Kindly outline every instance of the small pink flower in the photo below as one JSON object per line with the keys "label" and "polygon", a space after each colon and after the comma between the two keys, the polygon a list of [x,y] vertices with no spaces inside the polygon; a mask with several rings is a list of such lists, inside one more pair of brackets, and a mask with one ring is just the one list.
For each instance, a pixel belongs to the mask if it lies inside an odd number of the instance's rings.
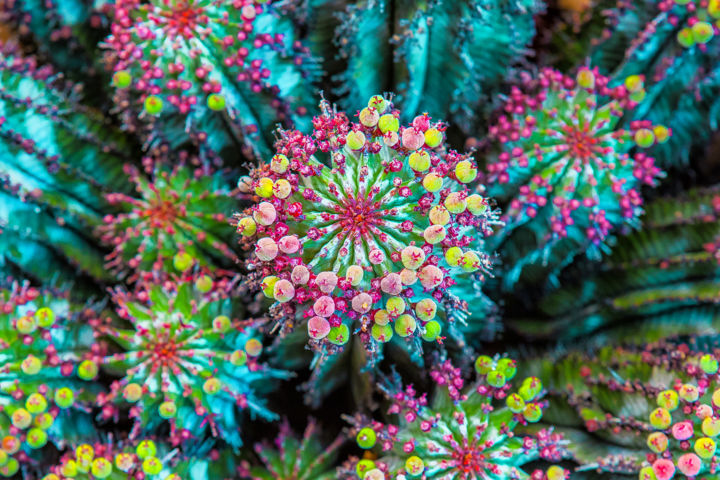
{"label": "small pink flower", "polygon": [[686,440],[692,437],[694,432],[693,426],[691,422],[687,421],[676,423],[676,424],[672,426],[671,431],[674,438],[681,441]]}
{"label": "small pink flower", "polygon": [[700,458],[694,453],[686,453],[678,458],[677,465],[679,470],[685,475],[689,477],[693,477],[698,474],[702,466],[702,462]]}
{"label": "small pink flower", "polygon": [[668,480],[672,478],[675,472],[675,466],[671,460],[665,459],[658,459],[653,463],[652,467],[655,474],[657,480]]}

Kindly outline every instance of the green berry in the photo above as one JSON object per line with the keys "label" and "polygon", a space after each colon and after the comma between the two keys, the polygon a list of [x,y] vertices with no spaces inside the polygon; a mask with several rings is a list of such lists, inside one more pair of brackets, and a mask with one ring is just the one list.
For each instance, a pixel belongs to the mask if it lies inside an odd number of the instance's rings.
{"label": "green berry", "polygon": [[62,387],[56,391],[54,397],[54,401],[57,406],[61,408],[68,408],[74,404],[74,394],[72,390],[67,387]]}
{"label": "green berry", "polygon": [[208,275],[201,275],[195,282],[195,288],[202,293],[208,293],[212,289],[213,285],[212,278]]}
{"label": "green berry", "polygon": [[374,95],[369,99],[367,107],[376,109],[379,114],[382,114],[387,108],[389,104],[381,95]]}
{"label": "green berry", "polygon": [[184,272],[191,268],[194,262],[192,256],[186,252],[179,252],[174,256],[173,260],[173,264],[176,270]]}
{"label": "green berry", "polygon": [[669,411],[674,411],[678,407],[679,403],[679,398],[677,392],[669,389],[658,393],[657,402],[658,406],[662,407]]}
{"label": "green berry", "polygon": [[418,476],[422,474],[424,470],[424,462],[420,457],[416,456],[411,456],[406,460],[405,465],[405,470],[410,476],[414,477]]}
{"label": "green berry", "polygon": [[161,417],[165,419],[169,419],[175,417],[177,412],[177,408],[176,404],[172,401],[164,401],[159,407],[159,413]]}
{"label": "green berry", "polygon": [[112,472],[112,463],[103,457],[99,457],[94,459],[92,464],[91,471],[93,476],[100,479],[107,478]]}
{"label": "green berry", "polygon": [[458,180],[462,183],[469,183],[473,181],[477,177],[478,171],[477,167],[471,162],[467,160],[463,160],[458,163],[455,168],[455,175]]}
{"label": "green berry", "polygon": [[230,318],[224,315],[221,315],[214,318],[212,324],[214,332],[223,334],[227,332],[230,328],[232,324]]}
{"label": "green berry", "polygon": [[366,142],[366,138],[363,132],[359,131],[352,131],[347,134],[346,139],[347,146],[352,150],[359,150],[363,148]]}
{"label": "green berry", "polygon": [[707,22],[702,21],[695,23],[692,27],[692,34],[693,38],[696,42],[700,44],[704,44],[710,41],[713,37],[714,33],[713,26]]}
{"label": "green berry", "polygon": [[0,475],[7,477],[12,477],[18,472],[19,468],[19,461],[14,458],[10,458],[4,466],[0,467]]}
{"label": "green berry", "polygon": [[375,431],[369,427],[361,428],[356,437],[356,441],[359,447],[363,449],[370,449],[375,445],[377,438]]}
{"label": "green berry", "polygon": [[215,377],[211,377],[206,380],[203,385],[203,390],[206,394],[211,395],[215,395],[220,391],[222,384],[220,380]]}
{"label": "green berry", "polygon": [[136,453],[139,459],[143,459],[156,456],[157,450],[155,443],[151,440],[143,440],[137,445],[136,449]]}
{"label": "green berry", "polygon": [[672,418],[668,410],[664,408],[660,407],[652,411],[649,419],[652,426],[659,430],[665,430],[670,426],[672,422]]}
{"label": "green berry", "polygon": [[49,412],[45,412],[38,415],[34,417],[33,423],[36,427],[43,430],[47,430],[54,424],[54,418]]}
{"label": "green berry", "polygon": [[26,442],[31,448],[37,449],[41,448],[47,444],[48,438],[47,433],[43,430],[39,428],[33,428],[28,431],[27,435]]}
{"label": "green berry", "polygon": [[508,381],[512,379],[515,375],[517,371],[516,361],[508,358],[501,358],[497,363],[496,369],[503,374]]}
{"label": "green berry", "polygon": [[525,406],[525,402],[520,395],[516,393],[513,393],[507,396],[506,403],[511,412],[516,413],[520,413],[524,410]]}
{"label": "green berry", "polygon": [[643,148],[648,148],[655,143],[655,136],[652,130],[644,128],[637,130],[634,138],[636,143]]}
{"label": "green berry", "polygon": [[22,408],[18,408],[12,413],[11,417],[11,421],[14,427],[22,430],[28,428],[31,424],[32,420],[32,416],[26,409]]}
{"label": "green berry", "polygon": [[530,423],[536,423],[541,419],[542,415],[542,411],[539,405],[532,403],[527,403],[523,412],[523,418]]}
{"label": "green berry", "polygon": [[83,360],[78,367],[78,375],[81,379],[89,381],[94,379],[98,374],[99,369],[96,363],[90,360]]}
{"label": "green berry", "polygon": [[700,366],[703,371],[707,374],[713,374],[717,373],[719,367],[718,362],[712,354],[706,354],[701,357],[700,362]]}
{"label": "green berry", "polygon": [[442,143],[443,139],[443,133],[439,130],[435,128],[429,128],[424,134],[425,140],[425,144],[430,148],[436,148]]}
{"label": "green berry", "polygon": [[332,327],[327,337],[330,342],[336,345],[343,345],[348,342],[350,334],[348,326],[344,324],[339,325],[341,326]]}
{"label": "green berry", "polygon": [[395,322],[395,331],[398,335],[402,337],[406,337],[414,333],[417,327],[415,319],[411,315],[403,314]]}
{"label": "green berry", "polygon": [[385,114],[380,117],[378,124],[378,126],[383,134],[391,131],[396,132],[398,131],[400,126],[399,121],[394,115],[390,114]]}
{"label": "green berry", "polygon": [[49,327],[53,325],[55,320],[55,315],[52,309],[44,307],[39,309],[35,314],[35,318],[39,326],[45,328]]}
{"label": "green berry", "polygon": [[665,434],[661,432],[653,432],[648,435],[647,444],[648,448],[656,453],[661,453],[667,449],[669,440]]}
{"label": "green berry", "polygon": [[216,94],[212,94],[208,96],[207,101],[208,108],[214,111],[221,111],[225,109],[226,103],[225,99],[222,95]]}
{"label": "green berry", "polygon": [[684,28],[677,33],[677,39],[681,46],[685,48],[691,48],[695,43],[695,41],[692,29],[688,28]]}
{"label": "green berry", "polygon": [[237,366],[242,366],[246,364],[247,360],[247,355],[245,351],[241,350],[235,350],[230,357],[230,361],[232,365]]}
{"label": "green berry", "polygon": [[358,462],[356,466],[356,472],[359,478],[363,478],[364,474],[368,471],[374,469],[376,465],[374,461],[366,459],[363,459]]}
{"label": "green berry", "polygon": [[489,373],[493,369],[494,363],[492,359],[488,356],[482,355],[476,359],[475,364],[475,369],[477,373],[481,375],[485,375]]}
{"label": "green berry", "polygon": [[422,335],[423,340],[430,342],[434,341],[440,336],[441,332],[441,326],[439,322],[432,320],[425,325],[425,329]]}
{"label": "green berry", "polygon": [[497,370],[491,370],[487,375],[487,380],[488,384],[496,388],[502,388],[506,383],[506,379],[503,373]]}
{"label": "green berry", "polygon": [[48,405],[45,396],[39,393],[34,393],[29,395],[25,403],[26,408],[30,413],[34,415],[43,412],[47,409]]}
{"label": "green berry", "polygon": [[389,342],[393,335],[393,330],[391,326],[387,324],[386,325],[382,325],[375,323],[371,328],[371,334],[373,338],[376,342],[383,343]]}
{"label": "green berry", "polygon": [[717,447],[716,442],[710,438],[706,437],[703,437],[696,440],[694,445],[694,449],[698,456],[702,458],[707,460],[711,459],[714,455]]}
{"label": "green berry", "polygon": [[577,82],[580,87],[587,89],[591,89],[595,87],[595,76],[592,71],[586,68],[582,68],[577,75]]}
{"label": "green berry", "polygon": [[16,329],[22,334],[26,335],[31,333],[35,331],[37,327],[37,322],[34,316],[23,316],[18,318],[16,322]]}
{"label": "green berry", "polygon": [[666,142],[670,136],[670,132],[668,128],[662,125],[654,126],[653,132],[655,136],[658,143],[662,144]]}
{"label": "green berry", "polygon": [[146,98],[144,103],[144,107],[146,112],[151,115],[157,115],[162,111],[163,107],[163,102],[158,96],[151,95]]}
{"label": "green berry", "polygon": [[126,88],[130,86],[132,82],[132,77],[129,72],[125,71],[117,71],[113,76],[112,80],[115,87],[120,88]]}
{"label": "green berry", "polygon": [[145,473],[149,475],[155,475],[159,474],[162,470],[163,466],[160,460],[153,456],[147,458],[143,461],[142,468]]}

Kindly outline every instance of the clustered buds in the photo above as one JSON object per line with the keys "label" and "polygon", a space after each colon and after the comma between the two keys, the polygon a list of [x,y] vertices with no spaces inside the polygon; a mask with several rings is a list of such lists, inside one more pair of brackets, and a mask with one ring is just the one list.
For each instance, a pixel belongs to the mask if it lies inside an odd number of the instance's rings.
{"label": "clustered buds", "polygon": [[299,318],[305,322],[311,346],[345,345],[355,328],[366,345],[386,343],[395,336],[403,338],[419,337],[429,342],[441,339],[441,320],[450,316],[440,307],[458,276],[475,273],[481,282],[490,265],[489,257],[479,249],[495,217],[486,199],[468,187],[477,177],[477,167],[472,157],[444,148],[444,124],[434,122],[425,114],[417,116],[410,125],[400,127],[399,113],[385,97],[374,96],[358,114],[359,123],[351,123],[344,113],[337,113],[325,100],[321,104],[322,114],[313,120],[314,131],[309,136],[297,131],[281,131],[275,157],[240,182],[259,197],[257,203],[237,218],[237,231],[255,246],[250,265],[261,277],[264,295],[275,300],[282,323]]}
{"label": "clustered buds", "polygon": [[104,217],[105,224],[100,228],[101,238],[107,244],[113,246],[113,250],[107,257],[107,267],[116,271],[131,272],[130,279],[136,280],[148,272],[156,276],[159,271],[173,272],[172,261],[178,253],[188,256],[188,262],[193,262],[210,271],[216,271],[220,265],[238,259],[227,242],[228,215],[235,207],[235,191],[231,190],[216,173],[192,168],[182,160],[188,157],[181,155],[178,165],[168,168],[159,163],[154,165],[152,179],[133,166],[125,166],[125,172],[136,188],[137,197],[115,192],[106,196],[110,204],[124,207],[122,212]]}
{"label": "clustered buds", "polygon": [[107,63],[114,72],[113,83],[119,93],[132,93],[148,115],[158,115],[169,110],[184,115],[200,110],[209,113],[228,110],[234,114],[248,108],[244,100],[237,101],[242,94],[235,89],[238,84],[254,94],[267,91],[272,95],[270,102],[280,120],[285,119],[287,106],[280,98],[280,87],[271,84],[271,68],[266,59],[273,51],[282,51],[284,55],[295,53],[296,63],[302,63],[304,49],[297,42],[289,50],[285,44],[285,35],[267,30],[269,14],[266,0],[180,0],[176,1],[158,0],[115,0],[112,11],[113,15],[111,34],[105,41]]}
{"label": "clustered buds", "polygon": [[663,0],[658,3],[658,9],[667,15],[667,22],[673,25],[682,27],[677,34],[677,41],[683,48],[690,48],[696,45],[705,50],[707,43],[720,33],[720,1],[716,0]]}
{"label": "clustered buds", "polygon": [[[98,345],[90,347],[74,337],[80,325],[79,319],[92,322],[89,312],[75,312],[70,310],[70,304],[62,293],[43,292],[27,285],[14,284],[8,289],[0,289],[0,397],[0,476],[12,477],[20,468],[21,463],[26,462],[49,442],[61,442],[66,438],[73,438],[74,420],[65,421],[81,395],[87,393],[79,386],[79,381],[75,377],[77,361],[81,358],[91,358],[101,352]],[[60,341],[69,338],[76,339],[71,343]],[[83,395],[82,401],[89,400]]]}
{"label": "clustered buds", "polygon": [[[525,463],[539,459],[559,461],[563,452],[561,437],[551,431],[543,429],[532,435],[519,435],[514,432],[515,426],[539,422],[547,402],[542,399],[544,392],[541,381],[535,377],[527,377],[515,393],[511,393],[511,381],[517,372],[515,362],[508,358],[492,358],[482,355],[475,363],[477,379],[473,384],[466,386],[461,371],[446,361],[430,372],[437,389],[433,401],[429,403],[425,394],[419,395],[412,386],[384,390],[391,403],[388,413],[397,416],[398,422],[389,424],[355,420],[357,445],[363,449],[375,449],[380,456],[376,461],[366,457],[355,464],[357,476],[364,480],[422,478],[455,478],[459,479],[480,478],[526,478],[527,474],[520,469]],[[536,470],[530,478],[558,480],[565,479],[567,474],[561,467],[553,466],[545,472]]]}
{"label": "clustered buds", "polygon": [[679,474],[692,478],[705,474],[716,474],[718,469],[718,458],[716,454],[717,438],[720,433],[720,379],[718,375],[718,360],[714,354],[700,354],[689,359],[686,369],[693,378],[689,382],[679,378],[668,388],[656,394],[656,407],[650,414],[648,420],[654,431],[647,435],[647,446],[652,452],[646,457],[649,464],[640,471],[640,480],[668,480]]}
{"label": "clustered buds", "polygon": [[120,478],[138,480],[152,479],[163,480],[180,480],[181,476],[171,471],[160,456],[159,448],[154,441],[146,439],[138,442],[133,449],[129,444],[123,447],[109,443],[82,444],[62,456],[59,464],[50,468],[50,472],[42,480],[62,480],[66,479],[81,480],[95,480]]}
{"label": "clustered buds", "polygon": [[489,182],[496,185],[490,192],[504,197],[513,196],[506,213],[510,228],[531,222],[546,222],[544,243],[568,237],[585,239],[590,246],[601,244],[612,230],[627,224],[634,224],[640,214],[643,201],[640,190],[643,185],[654,185],[661,174],[653,159],[641,150],[666,141],[671,133],[666,127],[652,125],[646,121],[633,121],[627,129],[619,125],[621,118],[644,98],[643,78],[639,76],[628,77],[623,85],[611,86],[608,78],[584,66],[574,79],[550,69],[544,69],[536,80],[526,80],[526,89],[514,88],[496,124],[490,128],[490,136],[499,143],[500,152],[487,168]]}
{"label": "clustered buds", "polygon": [[110,392],[98,398],[104,417],[111,418],[117,414],[116,404],[130,406],[130,416],[135,422],[135,433],[167,420],[171,427],[170,440],[177,445],[209,427],[214,436],[223,435],[227,443],[240,444],[238,429],[240,411],[248,408],[254,413],[269,416],[255,395],[254,384],[261,379],[268,381],[285,375],[264,365],[258,358],[262,351],[262,344],[252,328],[232,316],[231,298],[222,287],[203,276],[193,284],[185,280],[150,286],[134,294],[117,291],[114,296],[119,316],[132,324],[132,329],[125,329],[106,323],[98,327],[98,335],[107,335],[123,348],[123,352],[107,356],[101,360],[103,365],[121,372],[123,377],[112,384]]}
{"label": "clustered buds", "polygon": [[254,450],[261,462],[260,464],[252,464],[248,461],[242,461],[237,470],[240,479],[266,479],[323,480],[330,480],[336,478],[333,466],[339,448],[345,440],[343,436],[337,437],[334,441],[327,445],[323,442],[320,430],[315,420],[310,420],[302,436],[298,437],[292,431],[287,421],[281,423],[279,433],[273,443],[265,442],[254,445]]}

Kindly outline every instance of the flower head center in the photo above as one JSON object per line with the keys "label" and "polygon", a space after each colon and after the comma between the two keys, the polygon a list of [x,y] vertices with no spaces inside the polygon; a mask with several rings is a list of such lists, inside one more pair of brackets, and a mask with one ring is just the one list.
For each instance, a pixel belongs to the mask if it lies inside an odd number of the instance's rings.
{"label": "flower head center", "polygon": [[181,36],[187,38],[193,37],[193,32],[202,22],[202,16],[205,10],[200,6],[193,6],[188,0],[165,0],[165,7],[159,14],[155,20],[166,32],[170,37]]}
{"label": "flower head center", "polygon": [[582,129],[577,127],[572,127],[568,126],[565,130],[565,139],[570,152],[574,157],[579,159],[584,162],[590,159],[594,155],[597,143],[597,139],[593,137],[587,128]]}

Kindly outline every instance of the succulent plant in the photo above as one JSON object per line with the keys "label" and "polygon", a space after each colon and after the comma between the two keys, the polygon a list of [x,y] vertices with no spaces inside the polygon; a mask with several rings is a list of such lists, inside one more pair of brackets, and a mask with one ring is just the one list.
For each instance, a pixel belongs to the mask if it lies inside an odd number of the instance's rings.
{"label": "succulent plant", "polygon": [[167,282],[162,285],[149,285],[134,294],[117,290],[114,295],[118,315],[132,325],[129,329],[106,322],[97,328],[97,334],[111,338],[123,349],[120,353],[111,354],[102,359],[102,365],[119,373],[123,377],[114,381],[108,394],[98,398],[99,405],[103,406],[103,417],[109,419],[118,414],[116,404],[130,407],[129,416],[134,421],[133,438],[168,421],[171,427],[170,440],[178,444],[195,437],[202,438],[205,431],[235,447],[242,444],[240,426],[243,411],[268,419],[276,418],[262,403],[261,394],[271,386],[273,379],[287,378],[290,373],[270,368],[258,357],[262,351],[262,343],[253,327],[238,318],[229,290],[232,285],[203,276],[194,281],[190,277]]}
{"label": "succulent plant", "polygon": [[360,123],[354,123],[322,101],[322,115],[314,119],[314,132],[309,136],[297,131],[281,131],[277,154],[245,180],[260,201],[237,217],[237,230],[255,249],[250,261],[265,294],[277,302],[271,312],[283,331],[298,326],[308,331],[310,346],[320,352],[335,352],[357,334],[371,354],[395,336],[414,350],[419,346],[418,338],[428,342],[441,341],[442,323],[451,325],[456,310],[466,309],[466,302],[453,296],[449,290],[459,278],[472,274],[481,283],[490,266],[490,257],[482,251],[482,240],[497,217],[485,198],[469,189],[478,172],[472,157],[444,148],[444,126],[425,115],[417,116],[411,125],[401,128],[391,101],[376,95],[359,114]]}
{"label": "succulent plant", "polygon": [[306,43],[317,56],[325,59],[324,65],[337,83],[335,91],[340,105],[347,110],[356,109],[356,99],[369,97],[377,92],[392,91],[397,93],[394,102],[401,112],[401,122],[409,121],[420,112],[427,112],[433,117],[445,119],[467,134],[474,134],[485,119],[479,112],[489,112],[504,79],[523,61],[535,32],[533,16],[544,10],[544,3],[533,0],[475,0],[410,2],[391,0],[363,0],[348,2],[321,0],[309,2],[284,2],[291,5],[288,14],[296,17],[310,30]]}
{"label": "succulent plant", "polygon": [[718,300],[720,296],[720,265],[717,261],[716,242],[720,235],[720,190],[715,187],[693,190],[677,195],[661,197],[648,204],[643,220],[644,228],[618,240],[611,255],[607,256],[598,269],[580,265],[569,270],[563,286],[548,293],[533,307],[538,312],[532,319],[519,311],[509,315],[508,324],[511,329],[530,337],[547,339],[552,338],[571,343],[582,342],[586,345],[599,346],[606,344],[647,343],[675,335],[701,334],[718,327]]}
{"label": "succulent plant", "polygon": [[222,172],[215,172],[206,167],[192,167],[190,155],[183,153],[165,160],[160,152],[156,158],[146,157],[146,171],[150,171],[149,176],[132,165],[126,165],[125,171],[129,180],[135,185],[136,197],[120,193],[113,193],[106,196],[107,201],[122,208],[122,212],[105,215],[103,226],[99,228],[102,240],[113,247],[113,252],[106,257],[108,268],[125,275],[132,281],[147,273],[166,271],[173,271],[173,260],[178,253],[189,255],[193,261],[210,272],[232,265],[239,259],[230,245],[232,230],[227,228],[230,216],[236,207],[237,191],[230,188],[224,180]]}
{"label": "succulent plant", "polygon": [[53,64],[62,68],[64,73],[77,80],[98,73],[95,64],[98,53],[97,43],[101,40],[105,19],[100,11],[95,9],[102,2],[94,0],[9,0],[0,5],[0,22],[12,30],[13,34],[10,41],[19,39],[24,42],[31,43],[43,57],[49,59]]}
{"label": "succulent plant", "polygon": [[[479,356],[475,364],[478,379],[467,385],[460,369],[456,368],[448,361],[439,364],[429,375],[437,387],[431,401],[425,394],[420,394],[412,387],[390,382],[383,387],[383,392],[390,403],[388,413],[394,419],[386,424],[357,417],[353,420],[358,447],[365,449],[375,449],[379,456],[376,460],[364,459],[356,462],[355,467],[360,478],[373,480],[377,478],[425,478],[430,479],[531,478],[522,468],[524,464],[539,459],[558,461],[565,452],[561,436],[547,429],[526,435],[517,432],[517,427],[539,422],[548,403],[542,399],[544,393],[542,384],[537,377],[527,377],[516,393],[510,393],[511,382],[517,370],[515,361],[505,357],[493,359],[487,356]],[[565,471],[555,466],[551,471],[550,478],[564,478]]]}
{"label": "succulent plant", "polygon": [[596,259],[611,235],[630,226],[637,227],[643,201],[641,188],[646,185],[654,186],[661,173],[651,156],[638,150],[666,141],[670,134],[667,128],[639,121],[623,127],[621,120],[626,111],[632,109],[643,94],[642,78],[629,77],[624,85],[612,86],[610,79],[584,66],[573,79],[550,69],[543,70],[536,80],[525,79],[524,89],[514,88],[495,126],[490,127],[490,135],[498,143],[499,153],[491,157],[487,167],[487,180],[493,187],[488,191],[508,204],[504,218],[508,225],[495,239],[507,265],[504,280],[507,289],[516,283],[527,269],[531,278],[554,276],[577,255],[584,252]]}
{"label": "succulent plant", "polygon": [[[292,26],[274,12],[271,4],[264,0],[191,0],[167,1],[115,0],[112,4],[113,21],[110,36],[105,40],[106,62],[114,73],[113,80],[119,105],[150,118],[160,115],[168,121],[161,127],[167,132],[189,130],[211,139],[211,146],[217,151],[247,140],[261,153],[270,152],[269,142],[264,136],[276,121],[293,120],[308,113],[301,101],[307,99],[312,79],[312,61],[300,43],[292,40]],[[186,135],[176,134],[172,138],[183,139]],[[182,117],[187,117],[187,122],[177,122]]]}
{"label": "succulent plant", "polygon": [[76,375],[76,367],[84,359],[94,358],[102,353],[100,345],[91,346],[92,336],[88,322],[93,323],[96,315],[92,309],[79,308],[68,301],[67,293],[38,290],[27,283],[15,282],[0,290],[0,389],[0,475],[10,477],[42,456],[41,451],[47,444],[59,447],[81,438],[91,438],[95,435],[87,406],[97,392],[97,386],[86,386]]}
{"label": "succulent plant", "polygon": [[89,233],[102,222],[103,212],[110,207],[102,196],[108,191],[127,192],[127,186],[121,179],[122,164],[126,161],[127,139],[98,113],[80,103],[81,88],[65,81],[49,67],[40,65],[35,58],[0,53],[0,192],[0,229],[0,269],[45,283],[63,283],[72,279],[81,280],[91,278],[96,282],[112,282],[112,276],[102,268],[103,252]]}
{"label": "succulent plant", "polygon": [[344,439],[340,436],[326,446],[322,440],[318,425],[314,420],[310,420],[301,438],[295,436],[286,420],[280,424],[280,431],[272,445],[268,443],[256,444],[254,450],[262,464],[257,464],[246,461],[241,463],[238,469],[239,478],[257,480],[329,480],[337,478],[334,471],[333,464],[338,455],[338,450]]}

